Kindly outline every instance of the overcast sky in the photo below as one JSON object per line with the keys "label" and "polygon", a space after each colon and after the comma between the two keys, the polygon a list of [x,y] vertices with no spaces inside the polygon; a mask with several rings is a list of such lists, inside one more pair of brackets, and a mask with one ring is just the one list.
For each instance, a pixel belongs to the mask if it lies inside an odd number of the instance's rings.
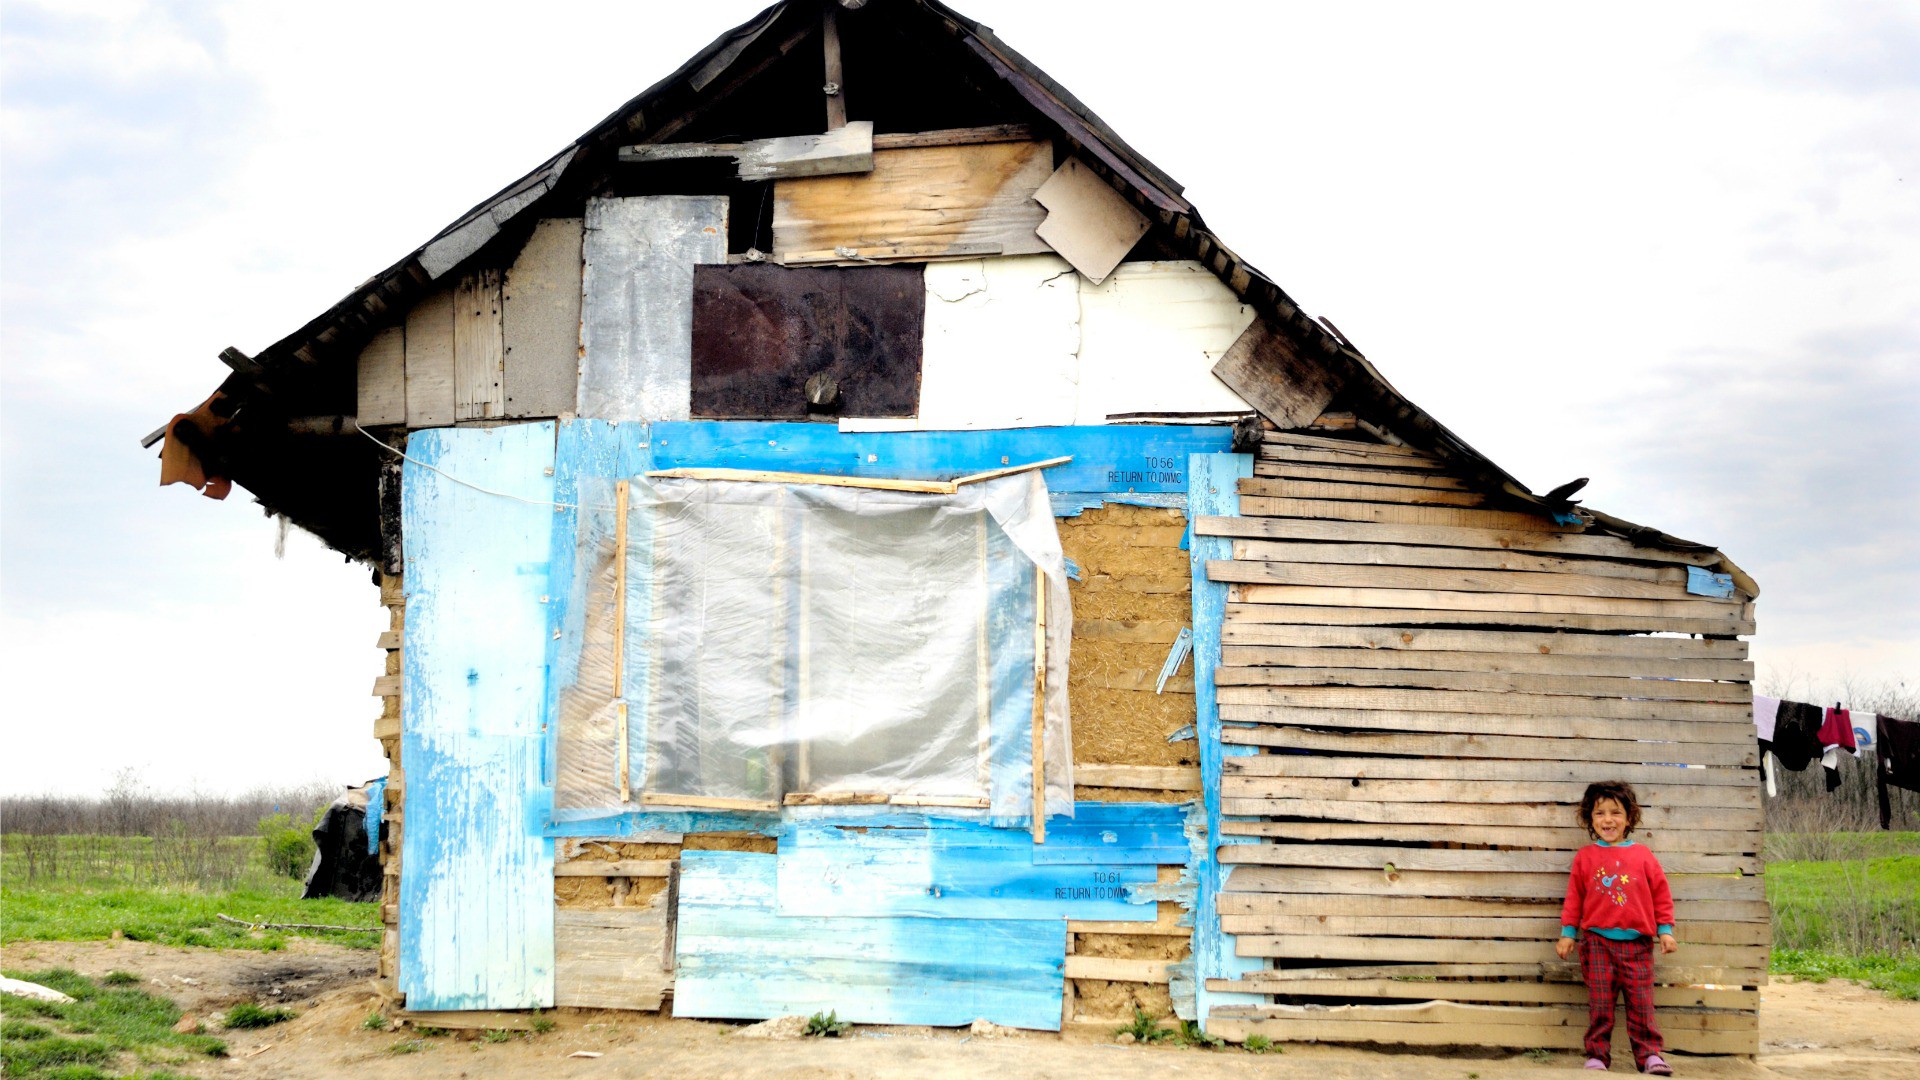
{"label": "overcast sky", "polygon": [[[1086,3],[959,0],[1177,179],[1226,243],[1344,331],[1401,390],[1536,491],[1587,475],[1590,505],[1723,549],[1763,585],[1754,655],[1767,675],[1815,684],[1920,678],[1920,17],[1915,4]],[[157,484],[157,464],[136,440],[218,384],[224,345],[255,352],[311,317],[664,74],[760,4],[260,3],[0,0],[0,597],[6,689],[0,791],[90,791],[127,765],[161,786],[227,790],[268,782],[357,782],[385,771],[371,734],[384,614],[367,574],[296,531],[276,559],[276,529],[241,490],[223,504]]]}

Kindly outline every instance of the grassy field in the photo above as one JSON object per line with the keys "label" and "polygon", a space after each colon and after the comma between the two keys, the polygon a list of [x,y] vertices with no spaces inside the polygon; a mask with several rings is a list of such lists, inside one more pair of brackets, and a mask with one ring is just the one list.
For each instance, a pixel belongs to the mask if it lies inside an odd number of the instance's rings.
{"label": "grassy field", "polygon": [[[173,945],[270,950],[283,948],[289,932],[359,948],[374,948],[378,933],[325,931],[253,932],[215,917],[220,914],[257,923],[304,923],[378,928],[377,904],[299,899],[301,883],[267,870],[264,847],[258,837],[224,837],[195,843],[202,854],[170,852],[149,837],[21,837],[11,834],[0,840],[0,940],[100,940],[118,933],[127,938]],[[193,873],[195,866],[213,868],[204,878]]]}
{"label": "grassy field", "polygon": [[[0,994],[0,1057],[6,1076],[21,1080],[106,1080],[110,1077],[133,1075],[145,1080],[170,1080],[178,1075],[163,1067],[227,1054],[225,1042],[202,1033],[174,1031],[182,1011],[169,1000],[135,988],[139,977],[117,972],[96,981],[61,968],[45,971],[8,971],[4,974],[58,990],[76,1000],[57,1004]],[[139,1071],[129,1074],[125,1070],[130,1064]]]}
{"label": "grassy field", "polygon": [[1920,1000],[1920,833],[1836,833],[1832,834],[1778,834],[1769,837],[1769,851],[1804,856],[1769,859],[1766,872],[1768,898],[1773,907],[1774,940],[1772,970],[1817,982],[1836,977],[1860,980],[1903,1000]]}

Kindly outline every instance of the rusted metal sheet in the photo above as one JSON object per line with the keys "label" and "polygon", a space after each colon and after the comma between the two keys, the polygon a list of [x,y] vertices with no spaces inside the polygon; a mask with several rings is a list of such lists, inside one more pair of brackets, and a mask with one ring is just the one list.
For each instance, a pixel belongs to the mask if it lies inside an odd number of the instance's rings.
{"label": "rusted metal sheet", "polygon": [[817,412],[839,416],[910,417],[915,414],[921,367],[925,300],[921,266],[795,268],[771,264],[701,265],[694,272],[692,352],[692,412],[697,418],[804,418],[812,397]]}

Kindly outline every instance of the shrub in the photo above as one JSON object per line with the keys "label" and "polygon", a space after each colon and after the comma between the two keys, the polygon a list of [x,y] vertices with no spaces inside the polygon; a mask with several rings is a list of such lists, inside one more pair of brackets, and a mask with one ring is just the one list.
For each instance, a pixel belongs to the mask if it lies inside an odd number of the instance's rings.
{"label": "shrub", "polygon": [[270,870],[277,875],[298,879],[304,875],[316,849],[309,831],[295,824],[290,814],[278,813],[263,817],[257,825],[262,841],[264,858]]}
{"label": "shrub", "polygon": [[804,1034],[808,1036],[821,1037],[838,1037],[851,1028],[851,1024],[837,1020],[837,1010],[823,1014],[816,1013],[809,1017]]}
{"label": "shrub", "polygon": [[283,1008],[266,1008],[250,1003],[243,1002],[230,1008],[223,1019],[223,1026],[230,1029],[246,1029],[266,1027],[293,1019],[296,1014],[291,1010]]}

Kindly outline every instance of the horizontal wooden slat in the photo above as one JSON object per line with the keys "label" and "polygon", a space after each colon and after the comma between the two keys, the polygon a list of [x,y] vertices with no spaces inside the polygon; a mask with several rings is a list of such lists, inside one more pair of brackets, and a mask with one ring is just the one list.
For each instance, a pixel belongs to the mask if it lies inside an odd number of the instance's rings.
{"label": "horizontal wooden slat", "polygon": [[1072,934],[1137,936],[1142,935],[1186,938],[1192,935],[1191,925],[1182,925],[1182,921],[1190,918],[1183,907],[1173,901],[1159,901],[1154,922],[1067,920],[1067,932]]}
{"label": "horizontal wooden slat", "polygon": [[[1647,787],[1643,802],[1651,795],[1667,802],[1655,801],[1648,805],[1749,805],[1748,799],[1732,804],[1689,802],[1685,792],[1674,792],[1672,788],[1696,786],[1746,788],[1758,786],[1753,772],[1723,768],[1682,768],[1670,765],[1594,764],[1579,761],[1549,762],[1480,760],[1471,761],[1337,758],[1315,755],[1263,754],[1227,758],[1222,766],[1228,793],[1267,791],[1270,797],[1306,797],[1285,795],[1286,785],[1242,785],[1240,778],[1257,777],[1331,778],[1342,782],[1365,781],[1442,779],[1455,783],[1455,797],[1460,779],[1506,783],[1525,781],[1566,784],[1576,804],[1586,784],[1598,779],[1620,779]],[[1555,798],[1495,799],[1496,792],[1477,792],[1481,803],[1562,801]],[[1443,793],[1435,802],[1446,802],[1445,789],[1424,789]],[[1749,802],[1758,807],[1757,797]]]}
{"label": "horizontal wooden slat", "polygon": [[[1267,726],[1255,728],[1228,728],[1222,732],[1223,743],[1326,752],[1385,754],[1412,756],[1441,756],[1457,759],[1517,759],[1637,763],[1662,758],[1690,765],[1742,767],[1758,765],[1757,745],[1626,741],[1597,739],[1558,739],[1542,737],[1475,734],[1404,734],[1313,731],[1297,727]],[[1463,771],[1473,767],[1463,763]]]}
{"label": "horizontal wooden slat", "polygon": [[1168,983],[1171,961],[1070,955],[1065,958],[1064,976],[1075,979],[1095,979],[1125,982],[1152,983]]}
{"label": "horizontal wooden slat", "polygon": [[[1329,935],[1241,935],[1235,941],[1237,956],[1283,959],[1441,962],[1527,963],[1555,958],[1554,938],[1526,941],[1463,940],[1446,938],[1364,937]],[[1669,955],[1654,949],[1655,970],[1674,963],[1723,973],[1709,982],[1756,986],[1765,973],[1768,950],[1762,946],[1728,945],[1693,945]]]}
{"label": "horizontal wooden slat", "polygon": [[1285,477],[1350,484],[1372,484],[1422,488],[1432,490],[1468,490],[1470,485],[1464,480],[1423,468],[1394,469],[1368,464],[1338,465],[1316,464],[1273,458],[1259,458],[1255,464],[1255,475],[1263,477]]}
{"label": "horizontal wooden slat", "polygon": [[[1207,988],[1214,991],[1280,995],[1429,1000],[1561,1003],[1586,1005],[1588,990],[1582,985],[1535,982],[1404,981],[1393,979],[1356,979],[1328,980],[1273,978],[1207,979]],[[1653,989],[1656,1008],[1758,1009],[1760,992],[1751,990],[1676,986],[1661,986]]]}
{"label": "horizontal wooden slat", "polygon": [[[1404,896],[1225,892],[1218,895],[1218,911],[1223,915],[1357,916],[1387,918],[1474,918],[1527,917],[1558,918],[1563,900],[1558,896],[1504,899]],[[1675,900],[1676,919],[1684,926],[1698,921],[1764,923],[1770,920],[1769,906],[1763,901],[1713,900]]]}
{"label": "horizontal wooden slat", "polygon": [[1227,705],[1220,708],[1221,719],[1234,722],[1284,725],[1355,731],[1389,731],[1616,739],[1749,745],[1756,741],[1752,725],[1724,721],[1603,719],[1557,716],[1540,717],[1438,712]]}
{"label": "horizontal wooden slat", "polygon": [[1376,651],[1383,655],[1406,653],[1423,654],[1434,652],[1491,653],[1506,656],[1532,654],[1544,659],[1555,657],[1584,657],[1679,661],[1706,660],[1744,660],[1748,654],[1748,642],[1732,639],[1721,640],[1662,636],[1620,636],[1589,633],[1420,628],[1408,626],[1359,627],[1314,625],[1273,625],[1230,621],[1222,628],[1224,645],[1330,647]]}
{"label": "horizontal wooden slat", "polygon": [[[1277,817],[1297,817],[1368,823],[1418,824],[1439,827],[1517,827],[1555,828],[1573,820],[1577,799],[1563,803],[1531,804],[1420,802],[1381,802],[1304,798],[1261,799],[1265,813]],[[1750,808],[1642,807],[1643,825],[1648,835],[1663,835],[1662,830],[1688,831],[1693,830],[1721,831],[1740,836],[1761,835],[1763,814],[1757,805]],[[1748,840],[1742,843],[1742,851],[1756,841]],[[1649,843],[1659,851],[1660,844]]]}
{"label": "horizontal wooden slat", "polygon": [[1725,635],[1752,634],[1756,627],[1749,613],[1733,612],[1717,618],[1672,618],[1631,615],[1594,615],[1557,612],[1489,612],[1396,607],[1364,607],[1231,603],[1226,610],[1226,622],[1289,624],[1311,626],[1431,626],[1435,627],[1488,626],[1507,628],[1588,630],[1628,634],[1654,634],[1659,633]]}
{"label": "horizontal wooden slat", "polygon": [[[1273,705],[1295,707],[1451,712],[1483,712],[1509,715],[1595,717],[1630,719],[1717,721],[1735,723],[1751,715],[1751,699],[1718,702],[1639,701],[1617,698],[1501,692],[1333,687],[1272,687],[1226,686],[1219,688],[1219,704]],[[1749,694],[1743,684],[1727,684],[1730,699],[1736,693]]]}
{"label": "horizontal wooden slat", "polygon": [[669,876],[673,863],[669,860],[576,860],[554,864],[554,874],[559,877],[578,876],[665,878]]}
{"label": "horizontal wooden slat", "polygon": [[[1460,849],[1350,845],[1315,843],[1258,842],[1223,844],[1218,847],[1218,862],[1229,865],[1264,865],[1364,869],[1494,872],[1552,872],[1566,869],[1571,859],[1562,851]],[[1659,858],[1667,872],[1677,874],[1759,874],[1764,864],[1758,856],[1666,851]]]}
{"label": "horizontal wooden slat", "polygon": [[1505,652],[1374,650],[1361,648],[1281,647],[1227,643],[1223,649],[1222,663],[1229,666],[1250,666],[1455,672],[1551,676],[1561,678],[1576,676],[1651,679],[1691,679],[1751,682],[1754,671],[1750,661],[1727,659],[1685,659],[1577,656],[1534,652]]}
{"label": "horizontal wooden slat", "polygon": [[[1279,935],[1329,935],[1375,937],[1425,937],[1440,938],[1552,940],[1562,935],[1559,915],[1543,917],[1396,917],[1281,915],[1221,915],[1222,930],[1228,934]],[[1743,923],[1696,922],[1676,924],[1676,936],[1684,946],[1700,944],[1731,945],[1765,945],[1771,942],[1771,924],[1755,922]]]}
{"label": "horizontal wooden slat", "polygon": [[1574,573],[1367,565],[1363,566],[1315,563],[1295,563],[1232,559],[1207,562],[1208,578],[1214,582],[1383,589],[1429,590],[1524,595],[1559,595],[1596,598],[1690,600],[1684,582],[1656,581]]}
{"label": "horizontal wooden slat", "polygon": [[[1221,824],[1221,835],[1252,836],[1291,841],[1364,841],[1417,842],[1428,841],[1574,852],[1592,841],[1582,829],[1425,823],[1395,824],[1366,821],[1325,821],[1227,820]],[[1680,829],[1674,830],[1635,830],[1634,838],[1659,852],[1679,851],[1754,854],[1764,845],[1764,832]]]}
{"label": "horizontal wooden slat", "polygon": [[[1583,1028],[1477,1022],[1438,1024],[1407,1024],[1399,1020],[1339,1021],[1316,1019],[1279,1019],[1251,1020],[1216,1018],[1209,1021],[1207,1031],[1231,1042],[1242,1043],[1256,1033],[1276,1043],[1305,1041],[1440,1046],[1450,1045],[1528,1049],[1579,1050],[1584,1036]],[[1669,1050],[1695,1054],[1755,1054],[1758,1050],[1757,1031],[1676,1031],[1665,1040]],[[1618,1055],[1625,1058],[1625,1021],[1615,1028],[1619,1042]]]}
{"label": "horizontal wooden slat", "polygon": [[1239,490],[1243,495],[1322,500],[1372,502],[1402,505],[1420,505],[1480,507],[1486,504],[1486,496],[1474,491],[1357,484],[1313,480],[1255,477],[1240,479]]}
{"label": "horizontal wooden slat", "polygon": [[1567,555],[1577,554],[1653,562],[1708,566],[1720,561],[1713,552],[1673,551],[1650,547],[1638,547],[1624,539],[1597,533],[1427,524],[1416,525],[1370,522],[1251,517],[1200,516],[1193,523],[1196,535],[1251,539],[1330,541],[1423,545],[1517,551]]}
{"label": "horizontal wooden slat", "polygon": [[[1317,799],[1415,803],[1440,802],[1461,797],[1464,787],[1459,778],[1440,780],[1367,777],[1348,780],[1333,778],[1269,778],[1263,783],[1249,777],[1230,777],[1223,780],[1223,797],[1236,801],[1234,808],[1222,808],[1226,814],[1260,816],[1268,812],[1257,805],[1267,799]],[[1685,807],[1723,807],[1747,810],[1759,806],[1759,784],[1748,782],[1736,786],[1667,784],[1638,790],[1643,806],[1664,808]],[[1478,785],[1478,794],[1487,803],[1548,803],[1577,804],[1591,781],[1613,778],[1617,770],[1586,764],[1591,780],[1573,783],[1514,781]]]}
{"label": "horizontal wooden slat", "polygon": [[[1494,1006],[1438,1001],[1419,1005],[1372,1004],[1307,1006],[1291,1005],[1221,1006],[1212,1011],[1214,1017],[1240,1019],[1308,1017],[1360,1022],[1379,1020],[1408,1024],[1484,1023],[1494,1025],[1536,1023],[1572,1029],[1583,1033],[1589,1024],[1586,1005]],[[1661,1017],[1663,1030],[1686,1031],[1757,1031],[1757,1014],[1752,1011],[1687,1008],[1677,1008]]]}
{"label": "horizontal wooden slat", "polygon": [[1261,447],[1257,453],[1256,461],[1270,461],[1330,465],[1352,468],[1356,467],[1377,466],[1384,469],[1425,470],[1438,473],[1444,470],[1443,464],[1433,459],[1404,456],[1399,457],[1369,453],[1363,449],[1348,450],[1299,447]]}
{"label": "horizontal wooden slat", "polygon": [[1315,668],[1226,662],[1216,672],[1217,685],[1384,687],[1535,693],[1563,696],[1735,702],[1750,694],[1745,684],[1696,681],[1569,675],[1327,667]]}
{"label": "horizontal wooden slat", "polygon": [[1198,766],[1138,766],[1076,763],[1073,770],[1075,783],[1080,785],[1128,789],[1197,792],[1201,790],[1201,774]]}
{"label": "horizontal wooden slat", "polygon": [[1493,614],[1570,614],[1628,616],[1655,618],[1715,618],[1739,611],[1739,601],[1714,599],[1646,599],[1457,591],[1433,589],[1401,589],[1334,586],[1237,584],[1229,586],[1228,601],[1235,603],[1378,608],[1403,608],[1436,611],[1469,611]]}
{"label": "horizontal wooden slat", "polygon": [[1685,568],[1669,564],[1651,564],[1600,557],[1572,555],[1542,555],[1503,550],[1376,543],[1324,543],[1297,541],[1240,539],[1232,542],[1232,558],[1237,561],[1302,566],[1433,568],[1559,574],[1685,586]]}
{"label": "horizontal wooden slat", "polygon": [[[1501,873],[1456,871],[1448,872],[1401,870],[1390,876],[1378,870],[1251,866],[1234,867],[1226,891],[1395,896],[1564,899],[1567,873]],[[1764,879],[1757,876],[1669,875],[1669,885],[1675,900],[1695,900],[1764,901]]]}
{"label": "horizontal wooden slat", "polygon": [[1518,530],[1553,534],[1582,532],[1582,526],[1557,524],[1546,516],[1512,511],[1419,506],[1241,495],[1239,502],[1241,514],[1247,517],[1288,518],[1361,522],[1384,524],[1501,530]]}
{"label": "horizontal wooden slat", "polygon": [[1289,447],[1305,447],[1376,454],[1387,457],[1438,461],[1433,455],[1410,447],[1359,438],[1351,439],[1312,435],[1291,431],[1264,431],[1260,443],[1262,450]]}

